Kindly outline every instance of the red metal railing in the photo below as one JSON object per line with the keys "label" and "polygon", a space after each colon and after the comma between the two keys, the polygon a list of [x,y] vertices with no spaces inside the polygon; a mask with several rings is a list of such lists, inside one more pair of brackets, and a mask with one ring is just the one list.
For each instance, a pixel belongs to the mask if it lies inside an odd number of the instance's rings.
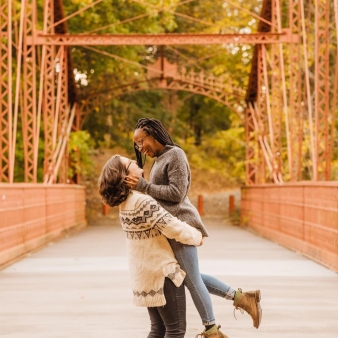
{"label": "red metal railing", "polygon": [[255,230],[261,235],[282,245],[292,249],[298,251],[316,261],[338,272],[338,182],[300,182],[284,184],[280,186],[271,184],[252,186],[242,188],[241,213],[241,224]]}
{"label": "red metal railing", "polygon": [[50,185],[17,183],[19,184],[0,184],[0,267],[39,247],[72,230],[86,226],[85,211],[85,187],[74,185]]}

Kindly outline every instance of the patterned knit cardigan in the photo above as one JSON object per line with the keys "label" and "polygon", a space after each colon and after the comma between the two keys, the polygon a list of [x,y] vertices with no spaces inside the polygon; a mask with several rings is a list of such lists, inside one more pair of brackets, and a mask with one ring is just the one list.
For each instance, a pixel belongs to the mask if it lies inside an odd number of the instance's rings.
{"label": "patterned knit cardigan", "polygon": [[165,277],[169,277],[176,286],[180,286],[184,280],[185,272],[180,268],[166,237],[174,239],[185,244],[199,246],[202,240],[202,236],[201,232],[172,216],[164,209],[151,197],[136,191],[131,192],[126,201],[120,205],[120,219],[122,227],[126,233],[126,238],[129,260],[129,267],[134,298],[134,302],[135,306],[154,307],[162,306],[166,304],[165,296],[163,290]]}

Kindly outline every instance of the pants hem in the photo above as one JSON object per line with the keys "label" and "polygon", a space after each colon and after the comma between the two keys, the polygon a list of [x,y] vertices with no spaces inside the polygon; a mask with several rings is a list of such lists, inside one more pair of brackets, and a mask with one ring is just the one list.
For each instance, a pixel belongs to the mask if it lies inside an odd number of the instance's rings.
{"label": "pants hem", "polygon": [[214,320],[205,322],[201,323],[205,326],[208,325],[212,325],[216,324],[216,321]]}

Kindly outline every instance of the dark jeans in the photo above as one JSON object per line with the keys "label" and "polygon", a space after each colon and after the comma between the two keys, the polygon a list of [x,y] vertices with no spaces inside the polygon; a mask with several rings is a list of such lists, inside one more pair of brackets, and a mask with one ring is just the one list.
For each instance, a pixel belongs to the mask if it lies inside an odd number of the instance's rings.
{"label": "dark jeans", "polygon": [[166,300],[166,305],[159,307],[150,307],[148,308],[151,324],[151,330],[147,338],[182,338],[185,336],[186,328],[186,305],[185,290],[183,282],[180,287],[176,287],[170,279],[165,278],[164,289],[164,293]]}

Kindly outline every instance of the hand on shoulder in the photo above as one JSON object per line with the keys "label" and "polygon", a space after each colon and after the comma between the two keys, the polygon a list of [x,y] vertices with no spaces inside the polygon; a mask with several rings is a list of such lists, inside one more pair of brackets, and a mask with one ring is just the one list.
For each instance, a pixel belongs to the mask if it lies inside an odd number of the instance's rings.
{"label": "hand on shoulder", "polygon": [[126,175],[125,181],[128,187],[134,190],[136,187],[138,183],[139,179],[139,177],[132,175],[128,175],[127,177]]}

